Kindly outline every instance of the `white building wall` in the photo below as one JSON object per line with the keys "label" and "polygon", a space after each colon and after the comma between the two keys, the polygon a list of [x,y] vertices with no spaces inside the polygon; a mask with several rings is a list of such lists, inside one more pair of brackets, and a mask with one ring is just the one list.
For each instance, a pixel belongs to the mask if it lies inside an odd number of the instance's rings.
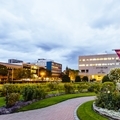
{"label": "white building wall", "polygon": [[96,78],[94,79],[101,80],[103,76],[109,73],[110,69],[117,67],[120,67],[120,60],[116,54],[102,54],[100,55],[93,55],[83,56],[79,56],[79,62],[78,60],[79,66],[80,75],[84,76],[88,76],[91,79]]}

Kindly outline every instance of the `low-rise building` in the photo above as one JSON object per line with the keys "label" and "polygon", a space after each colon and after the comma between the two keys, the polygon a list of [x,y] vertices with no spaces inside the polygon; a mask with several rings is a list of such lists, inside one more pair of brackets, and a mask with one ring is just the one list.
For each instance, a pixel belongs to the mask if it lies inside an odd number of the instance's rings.
{"label": "low-rise building", "polygon": [[120,67],[120,60],[116,54],[100,54],[98,55],[91,55],[79,56],[78,64],[79,66],[79,73],[81,77],[84,76],[88,76],[89,79],[95,79],[99,81],[102,80],[103,76],[109,73],[110,69],[115,68],[116,68]]}

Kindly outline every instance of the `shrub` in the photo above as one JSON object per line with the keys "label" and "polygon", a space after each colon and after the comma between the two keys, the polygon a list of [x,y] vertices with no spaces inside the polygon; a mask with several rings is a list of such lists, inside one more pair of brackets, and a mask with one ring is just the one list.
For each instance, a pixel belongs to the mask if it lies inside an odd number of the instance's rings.
{"label": "shrub", "polygon": [[112,82],[105,82],[104,84],[103,82],[103,86],[102,84],[101,90],[97,96],[97,98],[95,102],[96,106],[112,110],[119,110],[120,108],[120,92],[115,89],[115,84]]}
{"label": "shrub", "polygon": [[45,98],[45,97],[47,94],[43,88],[42,90],[42,87],[37,85],[33,85],[29,86],[31,85],[26,85],[22,91],[22,93],[24,101],[29,101],[35,99],[40,99]]}
{"label": "shrub", "polygon": [[14,105],[19,99],[20,98],[20,94],[18,93],[11,93],[7,95],[5,99],[6,101],[6,107],[10,107]]}
{"label": "shrub", "polygon": [[62,78],[62,82],[70,82],[70,77],[67,75],[63,75]]}
{"label": "shrub", "polygon": [[107,82],[113,82],[109,79],[108,75],[105,75],[102,79],[102,83]]}
{"label": "shrub", "polygon": [[88,76],[83,76],[82,81],[87,82],[88,82]]}
{"label": "shrub", "polygon": [[81,82],[81,80],[80,76],[76,76],[75,78],[75,82]]}
{"label": "shrub", "polygon": [[89,85],[87,83],[83,82],[81,82],[77,87],[77,88],[79,92],[83,92],[87,91]]}
{"label": "shrub", "polygon": [[6,96],[6,94],[13,93],[20,93],[21,89],[21,87],[19,85],[15,84],[4,84],[2,88],[1,93],[2,96]]}
{"label": "shrub", "polygon": [[64,85],[66,95],[67,94],[74,93],[74,85],[71,83],[67,83],[65,84]]}
{"label": "shrub", "polygon": [[59,89],[58,88],[58,84],[55,82],[51,83],[48,83],[47,85],[50,89],[51,91]]}
{"label": "shrub", "polygon": [[88,91],[90,92],[94,92],[97,93],[101,90],[100,89],[101,84],[99,83],[95,83],[91,84],[88,88]]}

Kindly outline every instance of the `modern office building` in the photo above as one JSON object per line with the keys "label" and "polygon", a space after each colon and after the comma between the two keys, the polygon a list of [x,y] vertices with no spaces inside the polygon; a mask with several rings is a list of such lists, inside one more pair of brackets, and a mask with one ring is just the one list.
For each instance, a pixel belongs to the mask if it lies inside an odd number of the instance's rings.
{"label": "modern office building", "polygon": [[78,60],[79,69],[79,73],[81,77],[84,76],[88,76],[89,79],[95,79],[99,81],[102,80],[103,76],[109,73],[110,69],[115,68],[116,68],[120,67],[120,60],[116,54],[101,54],[97,55],[93,55],[79,56],[79,62]]}
{"label": "modern office building", "polygon": [[38,59],[36,63],[36,65],[41,66],[45,68],[50,71],[51,71],[51,79],[58,79],[60,76],[62,72],[62,64],[55,62],[52,60],[42,59]]}

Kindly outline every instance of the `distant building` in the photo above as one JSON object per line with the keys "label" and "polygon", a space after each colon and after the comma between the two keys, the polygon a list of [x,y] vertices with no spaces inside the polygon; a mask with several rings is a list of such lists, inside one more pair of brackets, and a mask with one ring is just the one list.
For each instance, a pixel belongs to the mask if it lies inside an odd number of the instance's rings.
{"label": "distant building", "polygon": [[42,59],[38,59],[36,63],[36,65],[41,66],[45,68],[50,71],[51,71],[52,77],[54,79],[58,79],[56,78],[60,77],[62,70],[62,64],[55,62],[52,60]]}
{"label": "distant building", "polygon": [[[0,64],[6,66],[8,68],[9,74],[9,79],[14,80],[15,79],[13,75],[15,70],[17,69],[21,69],[30,70],[30,72],[31,72],[33,77],[31,78],[38,78],[39,74],[39,70],[41,67],[34,64],[20,63],[8,63],[0,62]],[[1,76],[0,75],[0,80],[7,80],[8,78],[8,76],[3,76],[5,77]]]}
{"label": "distant building", "polygon": [[80,76],[88,76],[90,80],[91,79],[95,79],[99,81],[102,80],[103,76],[109,73],[110,69],[115,68],[116,68],[120,67],[120,60],[116,54],[102,54],[98,55],[93,55],[79,56],[79,60],[78,62],[79,68],[79,72]]}
{"label": "distant building", "polygon": [[8,59],[8,63],[23,63],[23,61],[22,60],[12,59]]}

